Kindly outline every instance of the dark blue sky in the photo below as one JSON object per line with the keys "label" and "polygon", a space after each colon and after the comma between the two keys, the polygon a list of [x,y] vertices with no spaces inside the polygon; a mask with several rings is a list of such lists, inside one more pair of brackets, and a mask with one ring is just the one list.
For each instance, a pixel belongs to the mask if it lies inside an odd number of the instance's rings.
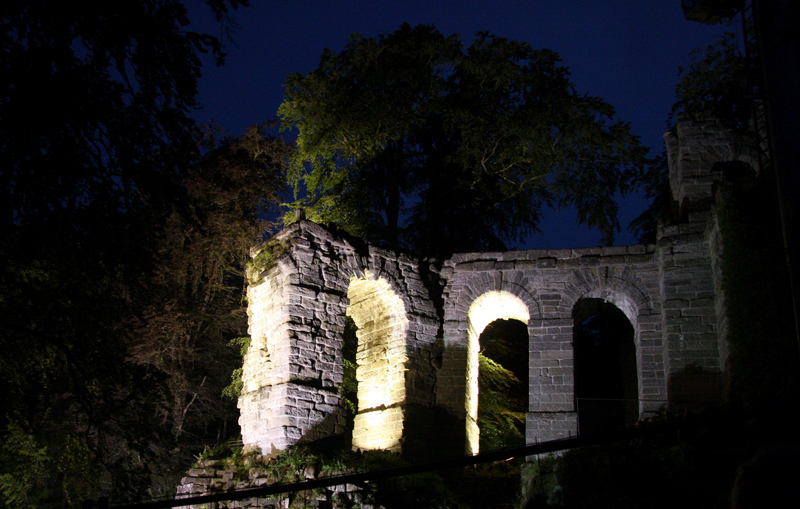
{"label": "dark blue sky", "polygon": [[[212,121],[238,136],[250,125],[276,117],[286,76],[293,72],[308,72],[316,67],[323,49],[342,50],[353,32],[368,37],[396,30],[402,22],[432,24],[445,34],[458,33],[467,45],[475,32],[485,30],[502,37],[524,41],[536,48],[549,48],[560,54],[579,92],[601,97],[615,106],[618,118],[631,122],[633,131],[655,155],[663,150],[663,136],[677,81],[677,66],[690,64],[689,51],[715,42],[726,31],[734,31],[739,26],[705,25],[684,20],[678,0],[516,0],[510,1],[446,0],[412,1],[392,0],[252,0],[253,7],[233,13],[239,25],[225,65],[219,69],[206,62],[200,84],[200,103],[205,107],[194,116],[200,122]],[[600,238],[599,233],[576,225],[572,211],[546,212],[541,232],[519,248],[558,248],[595,246]],[[623,229],[646,206],[641,196],[632,196],[620,202],[622,231],[615,244],[620,245],[636,243],[635,238]],[[212,23],[204,8],[191,9],[196,28],[219,36],[219,26]],[[200,5],[200,0],[188,0],[188,5]]]}

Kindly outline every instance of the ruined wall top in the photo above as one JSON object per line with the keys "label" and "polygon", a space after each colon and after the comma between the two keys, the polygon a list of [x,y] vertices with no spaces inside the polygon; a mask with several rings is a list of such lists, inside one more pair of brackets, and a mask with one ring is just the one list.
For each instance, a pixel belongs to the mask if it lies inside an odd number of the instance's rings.
{"label": "ruined wall top", "polygon": [[669,170],[669,179],[673,198],[678,204],[682,213],[709,207],[713,198],[716,184],[724,178],[716,163],[740,161],[757,171],[758,165],[758,156],[752,139],[744,134],[736,133],[714,118],[693,118],[680,114],[677,119],[676,126],[664,134]]}

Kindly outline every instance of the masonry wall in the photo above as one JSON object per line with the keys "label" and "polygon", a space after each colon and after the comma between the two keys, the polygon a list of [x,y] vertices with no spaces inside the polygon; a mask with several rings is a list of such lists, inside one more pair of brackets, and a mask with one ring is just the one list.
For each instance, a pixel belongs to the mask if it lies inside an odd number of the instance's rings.
{"label": "masonry wall", "polygon": [[[359,394],[360,407],[356,420],[362,425],[352,432],[366,448],[398,449],[404,435],[403,416],[407,405],[433,406],[435,374],[431,361],[431,353],[438,329],[438,319],[414,259],[362,244],[358,240],[339,235],[309,221],[302,221],[287,228],[253,251],[254,261],[264,260],[266,253],[273,253],[269,266],[251,270],[248,294],[251,344],[243,363],[243,390],[239,400],[240,422],[244,444],[267,451],[283,449],[292,444],[342,433],[345,419],[340,393],[343,378],[342,335],[351,298],[355,295],[359,305],[349,311],[361,328],[359,347],[359,378],[372,378],[372,386],[387,386],[386,397],[376,401],[367,394]],[[402,330],[384,342],[363,336],[366,332],[398,326]],[[372,299],[359,296],[359,282],[368,295],[372,289]]]}
{"label": "masonry wall", "polygon": [[251,345],[244,361],[240,420],[244,443],[267,452],[299,442],[343,433],[345,420],[340,393],[343,378],[342,337],[346,315],[352,316],[359,328],[358,372],[359,406],[352,446],[363,449],[435,451],[447,444],[451,452],[476,451],[479,431],[477,427],[477,345],[482,328],[494,318],[515,318],[528,323],[529,397],[526,431],[527,442],[544,441],[577,434],[573,341],[573,308],[581,298],[603,299],[619,308],[633,325],[640,416],[645,417],[666,404],[706,403],[720,398],[719,375],[730,352],[724,337],[727,325],[719,257],[723,247],[713,204],[719,184],[726,178],[719,163],[736,160],[751,164],[753,151],[714,121],[679,118],[677,128],[665,136],[677,223],[660,229],[656,245],[458,254],[441,263],[382,250],[308,221],[298,221],[252,252],[256,269],[250,271],[249,304]]}
{"label": "masonry wall", "polygon": [[456,255],[445,264],[444,275],[448,278],[445,293],[444,326],[445,355],[437,386],[437,402],[459,416],[467,413],[464,384],[467,377],[466,352],[470,304],[489,291],[501,291],[516,296],[528,305],[529,361],[529,405],[526,432],[528,442],[543,441],[577,435],[574,384],[573,323],[572,310],[580,298],[599,298],[613,303],[625,313],[636,331],[637,365],[642,413],[652,411],[666,399],[658,275],[654,246],[638,246]]}
{"label": "masonry wall", "polygon": [[757,152],[752,140],[744,135],[732,132],[714,118],[691,118],[679,115],[674,129],[664,134],[668,160],[671,189],[676,202],[675,213],[680,219],[676,224],[660,229],[658,243],[660,250],[664,303],[665,345],[669,352],[667,362],[671,398],[676,405],[695,402],[703,403],[719,400],[722,395],[720,373],[725,370],[731,352],[727,340],[728,320],[723,287],[724,275],[721,263],[724,244],[719,227],[715,203],[727,193],[733,184],[724,170],[726,163],[737,162],[757,173],[759,167]]}

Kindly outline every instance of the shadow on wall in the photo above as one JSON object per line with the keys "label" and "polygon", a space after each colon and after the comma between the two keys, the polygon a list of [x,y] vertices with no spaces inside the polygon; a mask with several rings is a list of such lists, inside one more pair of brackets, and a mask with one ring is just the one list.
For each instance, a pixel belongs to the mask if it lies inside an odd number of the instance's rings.
{"label": "shadow on wall", "polygon": [[710,404],[720,404],[722,400],[722,382],[723,374],[718,372],[712,372],[694,364],[686,367],[678,372],[671,375],[668,380],[669,408],[674,412],[686,411],[699,412],[709,407]]}
{"label": "shadow on wall", "polygon": [[[412,462],[429,461],[462,455],[465,436],[463,422],[443,407],[410,404],[405,406],[404,426],[406,433],[401,440],[403,457]],[[352,427],[348,427],[345,432],[334,435],[333,430],[337,428],[346,417],[345,408],[339,408],[336,412],[328,416],[310,430],[297,443],[311,445],[318,450],[347,450],[351,448],[352,440]]]}
{"label": "shadow on wall", "polygon": [[[341,450],[349,449],[352,441],[352,428],[344,425],[347,419],[347,410],[340,404],[336,410],[325,417],[322,421],[318,423],[309,430],[298,440],[297,444],[314,444],[318,449]],[[346,432],[335,434],[337,430],[344,428]]]}
{"label": "shadow on wall", "polygon": [[432,406],[411,404],[406,407],[405,426],[407,431],[403,444],[402,455],[410,461],[426,461],[459,456],[463,454],[466,437],[463,421],[441,406]]}

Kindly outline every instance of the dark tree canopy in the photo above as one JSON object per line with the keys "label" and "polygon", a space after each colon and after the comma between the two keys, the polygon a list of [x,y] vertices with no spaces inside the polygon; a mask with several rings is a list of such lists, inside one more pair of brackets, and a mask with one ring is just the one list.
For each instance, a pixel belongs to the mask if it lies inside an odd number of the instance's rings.
{"label": "dark tree canopy", "polygon": [[[195,106],[196,82],[200,75],[199,53],[214,52],[220,64],[224,55],[220,42],[213,37],[185,30],[189,22],[185,7],[180,0],[147,0],[128,2],[30,0],[10,4],[3,8],[0,85],[0,182],[3,222],[21,224],[47,216],[61,216],[65,222],[84,209],[97,208],[96,212],[111,215],[138,210],[148,200],[173,200],[175,176],[182,171],[182,151],[194,150],[189,113]],[[208,0],[219,20],[223,19],[229,7],[248,3],[237,0]]]}
{"label": "dark tree canopy", "polygon": [[695,48],[690,54],[692,62],[687,69],[679,67],[680,79],[675,91],[676,97],[670,116],[670,123],[674,122],[676,115],[683,113],[693,116],[711,116],[717,118],[728,126],[741,132],[748,132],[751,128],[751,119],[753,95],[753,65],[738,49],[735,40],[735,33],[726,33],[719,41],[704,48]]}
{"label": "dark tree canopy", "polygon": [[287,78],[284,102],[279,109],[284,129],[298,128],[297,150],[292,161],[290,180],[300,198],[294,205],[308,209],[308,217],[319,222],[335,222],[352,233],[391,247],[413,249],[422,254],[441,256],[460,251],[505,249],[504,241],[520,240],[537,230],[544,206],[576,206],[579,222],[599,229],[608,244],[619,229],[615,193],[629,191],[645,163],[646,152],[624,122],[613,121],[614,109],[602,99],[577,93],[558,54],[481,32],[466,50],[457,35],[446,37],[432,27],[403,25],[395,32],[368,39],[356,34],[340,54],[325,50],[317,69],[305,75],[293,74]]}
{"label": "dark tree canopy", "polygon": [[[174,494],[173,470],[185,470],[196,443],[222,436],[227,415],[236,411],[220,403],[220,393],[238,360],[227,342],[246,331],[242,307],[241,267],[249,248],[265,230],[259,214],[275,203],[283,185],[288,146],[256,127],[239,139],[204,133],[189,116],[195,101],[201,53],[214,53],[221,63],[224,48],[216,38],[187,30],[188,14],[181,0],[141,0],[133,2],[32,0],[5,4],[0,15],[0,314],[0,501],[1,507],[76,506],[86,495],[111,494],[116,502],[161,494],[157,483]],[[218,20],[224,24],[230,9],[248,4],[247,0],[206,0]]]}

